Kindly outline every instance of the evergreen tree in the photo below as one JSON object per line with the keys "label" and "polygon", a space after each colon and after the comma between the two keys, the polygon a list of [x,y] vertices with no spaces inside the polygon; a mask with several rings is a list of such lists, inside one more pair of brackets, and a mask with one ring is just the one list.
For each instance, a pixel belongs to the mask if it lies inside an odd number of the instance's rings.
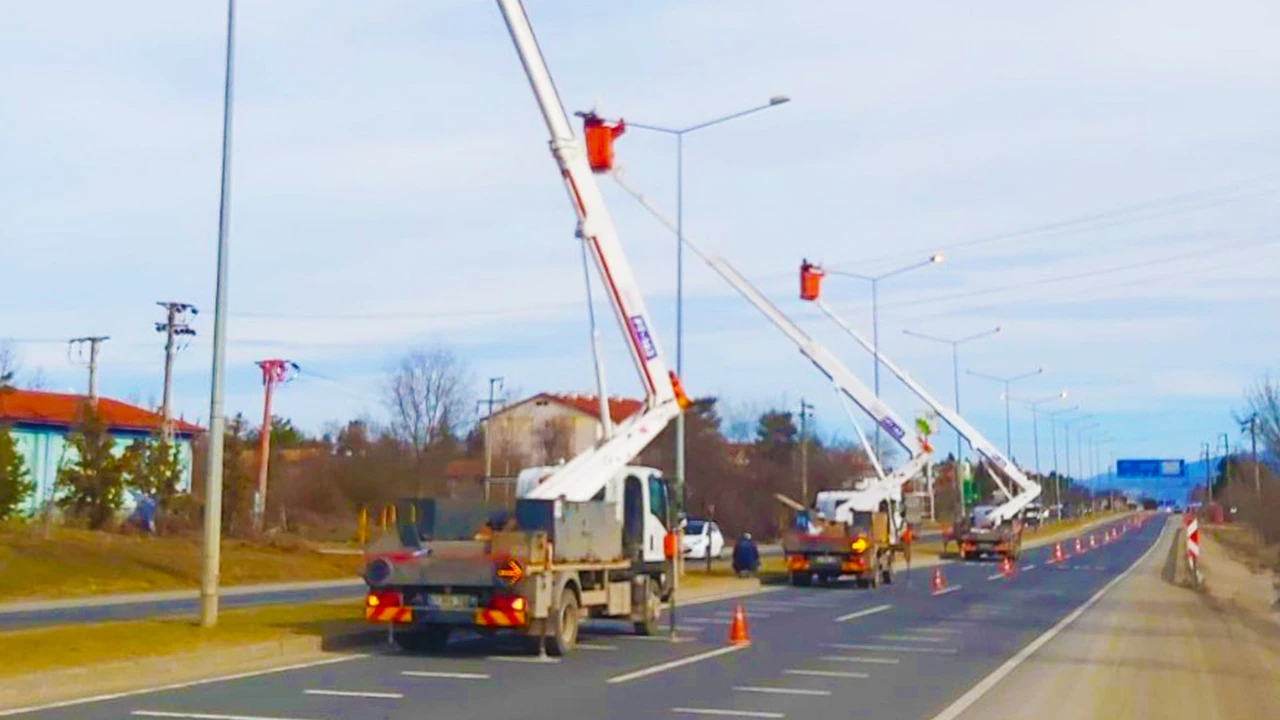
{"label": "evergreen tree", "polygon": [[93,530],[105,527],[122,504],[127,470],[126,461],[113,453],[114,441],[102,419],[91,405],[86,404],[82,412],[80,426],[69,438],[69,445],[77,457],[73,463],[60,468],[56,485],[60,493],[58,504],[73,515],[83,518]]}
{"label": "evergreen tree", "polygon": [[35,490],[35,483],[31,480],[22,455],[18,453],[16,443],[7,425],[0,425],[0,520],[6,519],[12,516],[24,499]]}

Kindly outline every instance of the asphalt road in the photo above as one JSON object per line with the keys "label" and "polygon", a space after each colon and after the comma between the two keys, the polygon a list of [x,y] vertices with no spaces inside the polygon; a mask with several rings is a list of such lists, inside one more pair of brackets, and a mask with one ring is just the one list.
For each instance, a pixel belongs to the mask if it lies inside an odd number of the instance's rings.
{"label": "asphalt road", "polygon": [[340,657],[322,664],[28,711],[22,716],[66,720],[144,717],[200,718],[208,720],[324,720],[344,718],[543,718],[783,718],[787,717],[932,718],[1015,654],[1088,600],[1150,548],[1162,523],[1151,523],[1058,564],[1046,564],[1051,548],[1026,551],[1013,578],[1000,577],[991,563],[944,565],[948,592],[932,594],[928,569],[900,574],[895,585],[872,592],[847,586],[778,589],[741,600],[749,616],[752,643],[745,647],[726,646],[725,633],[736,599],[685,606],[678,614],[682,642],[632,637],[623,625],[598,622],[585,631],[578,651],[559,662],[541,662],[511,645],[462,637],[440,656],[417,656],[388,650]]}
{"label": "asphalt road", "polygon": [[[66,601],[34,602],[0,606],[0,631],[45,625],[85,623],[112,620],[128,620],[175,615],[190,615],[199,612],[198,591],[177,591],[126,596],[74,599]],[[353,578],[348,581],[309,582],[286,585],[224,588],[220,596],[220,606],[231,608],[276,604],[310,602],[363,597],[367,586],[361,579]]]}

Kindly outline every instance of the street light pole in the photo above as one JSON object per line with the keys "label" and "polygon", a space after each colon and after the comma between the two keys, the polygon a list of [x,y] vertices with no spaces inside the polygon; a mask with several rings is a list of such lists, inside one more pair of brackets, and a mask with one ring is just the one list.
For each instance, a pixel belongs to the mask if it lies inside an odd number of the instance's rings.
{"label": "street light pole", "polygon": [[[676,266],[677,271],[676,344],[676,374],[683,377],[683,161],[683,141],[684,135],[709,127],[784,104],[791,100],[785,95],[772,96],[767,103],[708,121],[682,128],[675,128],[631,122],[626,123],[628,127],[646,130],[674,136],[676,140],[676,163],[677,247]],[[682,506],[684,501],[686,428],[685,417],[682,413],[676,416],[675,429],[675,477],[678,487],[677,495]]]}
{"label": "street light pole", "polygon": [[[954,410],[959,415],[961,411],[959,375],[958,352],[959,345],[1000,333],[1001,327],[997,326],[991,329],[960,338],[947,338],[939,337],[904,329],[902,333],[906,335],[951,346],[953,359],[953,376]],[[956,434],[956,453],[954,458],[957,487],[959,482],[958,477],[958,464],[961,460],[962,450],[962,436],[957,429]],[[961,518],[965,513],[963,491],[960,495],[959,509]]]}
{"label": "street light pole", "polygon": [[[855,278],[869,282],[871,287],[873,338],[873,384],[876,397],[880,398],[880,358],[878,334],[878,285],[880,281],[917,269],[944,262],[944,255],[938,252],[933,254],[926,260],[900,267],[878,275],[865,275],[848,271],[830,270],[826,271],[828,275],[836,275]],[[880,455],[881,441],[881,427],[877,424],[875,430],[875,452],[878,459]]]}
{"label": "street light pole", "polygon": [[1039,367],[1034,371],[1012,376],[997,376],[980,373],[967,369],[967,374],[977,377],[1001,383],[1004,385],[1004,396],[1006,408],[1006,452],[1010,462],[1014,457],[1011,448],[1011,418],[1009,394],[1010,390],[1010,385],[1014,382],[1039,375],[1044,372],[1044,367]]}
{"label": "street light pole", "polygon": [[1051,426],[1051,441],[1053,456],[1053,471],[1055,482],[1055,489],[1058,521],[1061,521],[1063,505],[1061,497],[1061,474],[1059,471],[1057,447],[1056,446],[1056,417],[1062,415],[1077,411],[1079,407],[1078,405],[1070,408],[1058,410],[1047,414],[1050,420]]}
{"label": "street light pole", "polygon": [[206,480],[202,555],[200,623],[202,627],[213,627],[217,624],[221,520],[224,422],[223,397],[226,345],[226,325],[228,282],[231,157],[235,0],[227,0],[227,34],[224,81],[224,113],[222,133],[222,158],[215,303],[208,445],[206,456]]}

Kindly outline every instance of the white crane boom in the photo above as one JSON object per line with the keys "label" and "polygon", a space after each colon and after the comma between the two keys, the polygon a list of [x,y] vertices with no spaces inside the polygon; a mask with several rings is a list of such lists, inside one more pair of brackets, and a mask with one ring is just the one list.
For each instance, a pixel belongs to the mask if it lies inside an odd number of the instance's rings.
{"label": "white crane boom", "polygon": [[[909,460],[880,481],[892,487],[900,487],[921,471],[928,460],[927,446],[911,427],[901,422],[889,407],[885,404],[824,346],[812,339],[743,276],[723,257],[706,252],[685,234],[680,240],[797,346],[801,353],[830,380],[836,388],[864,411],[891,437],[906,451]],[[621,187],[634,197],[657,219],[675,232],[677,226],[615,172],[614,177]]]}
{"label": "white crane boom", "polygon": [[688,404],[674,374],[668,370],[652,331],[653,327],[590,165],[582,141],[575,136],[520,0],[497,0],[550,134],[550,145],[578,219],[578,236],[586,243],[621,328],[646,393],[646,408],[615,428],[613,436],[577,456],[547,477],[528,497],[538,499],[589,500],[599,492],[615,474],[631,462]]}
{"label": "white crane boom", "polygon": [[[998,522],[1010,520],[1041,494],[1041,486],[1027,476],[992,443],[960,415],[936,399],[906,372],[881,353],[859,333],[829,308],[820,298],[815,296],[812,301],[831,319],[875,357],[915,394],[928,405],[954,429],[969,442],[976,452],[996,469],[997,475],[992,477],[1008,499],[993,511],[990,517]],[[1017,486],[1019,492],[1015,495],[1000,478],[1001,474]]]}

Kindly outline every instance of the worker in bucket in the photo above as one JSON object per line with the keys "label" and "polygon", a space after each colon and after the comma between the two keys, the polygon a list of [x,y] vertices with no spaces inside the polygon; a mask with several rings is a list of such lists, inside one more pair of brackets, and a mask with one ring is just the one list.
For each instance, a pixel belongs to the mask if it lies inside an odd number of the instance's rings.
{"label": "worker in bucket", "polygon": [[732,564],[735,575],[745,577],[756,573],[759,566],[759,553],[750,532],[746,532],[738,539],[733,551]]}

